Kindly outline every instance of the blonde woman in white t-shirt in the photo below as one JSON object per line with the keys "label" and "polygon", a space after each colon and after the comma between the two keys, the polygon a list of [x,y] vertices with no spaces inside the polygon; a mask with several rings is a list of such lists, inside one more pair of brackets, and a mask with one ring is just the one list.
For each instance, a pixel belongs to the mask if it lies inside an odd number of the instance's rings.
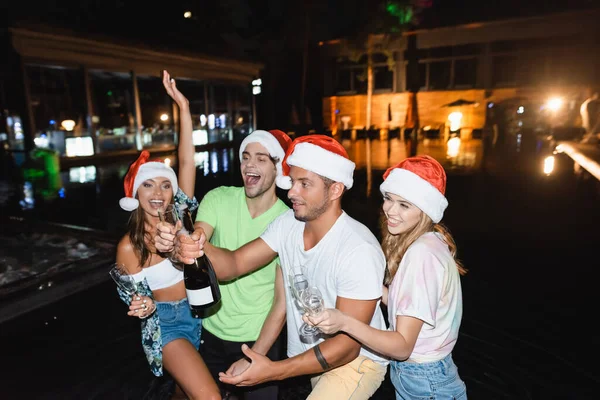
{"label": "blonde woman in white t-shirt", "polygon": [[446,175],[442,166],[430,156],[417,156],[406,159],[386,171],[380,190],[384,196],[382,229],[383,233],[382,245],[387,261],[385,285],[389,285],[388,292],[384,291],[382,300],[388,307],[389,331],[378,330],[335,309],[327,309],[316,317],[305,315],[303,319],[329,335],[342,330],[374,351],[391,358],[390,375],[396,391],[396,399],[434,398],[439,399],[467,399],[466,388],[452,359],[452,351],[456,342],[462,317],[462,296],[460,278],[467,270],[455,259],[456,245],[447,229],[439,223],[448,204],[445,197]]}

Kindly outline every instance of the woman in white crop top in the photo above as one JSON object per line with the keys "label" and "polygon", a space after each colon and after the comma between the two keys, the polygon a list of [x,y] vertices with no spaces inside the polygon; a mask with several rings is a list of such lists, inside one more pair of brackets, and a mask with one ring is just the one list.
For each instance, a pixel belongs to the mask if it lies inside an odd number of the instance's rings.
{"label": "woman in white crop top", "polygon": [[390,363],[390,376],[396,392],[396,399],[421,399],[428,398],[465,400],[467,396],[465,385],[452,358],[452,351],[457,340],[462,314],[462,295],[459,277],[467,272],[455,258],[456,245],[448,230],[439,223],[448,204],[445,197],[446,175],[442,166],[434,159],[428,156],[409,157],[386,171],[380,190],[384,197],[382,223],[382,247],[387,259],[387,267],[385,283],[390,288],[385,290],[381,301],[388,306],[389,330],[384,331],[373,328],[334,309],[327,309],[316,317],[304,316],[305,321],[318,327],[328,335],[342,330],[373,350],[392,359]]}
{"label": "woman in white crop top", "polygon": [[201,320],[193,317],[187,301],[182,271],[174,267],[164,254],[158,253],[154,247],[153,240],[159,220],[158,212],[170,204],[186,202],[191,210],[198,206],[194,196],[195,175],[194,148],[192,141],[192,120],[187,99],[176,87],[175,81],[171,79],[167,71],[163,71],[163,83],[168,94],[180,108],[181,133],[178,147],[179,181],[173,170],[163,162],[148,162],[149,153],[145,150],[130,167],[124,181],[125,197],[120,200],[121,207],[131,213],[127,232],[120,241],[117,248],[117,263],[123,264],[137,282],[138,293],[131,298],[120,292],[120,296],[129,306],[128,315],[142,319],[142,344],[152,371],[157,377],[163,374],[162,367],[166,368],[177,383],[176,395],[183,391],[188,398],[199,399],[221,399],[219,390],[197,350],[200,343]]}

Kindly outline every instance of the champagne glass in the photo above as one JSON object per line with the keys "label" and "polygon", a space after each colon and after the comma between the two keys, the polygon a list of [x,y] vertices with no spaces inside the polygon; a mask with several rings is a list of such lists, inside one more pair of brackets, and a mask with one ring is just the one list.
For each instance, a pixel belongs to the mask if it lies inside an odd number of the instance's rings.
{"label": "champagne glass", "polygon": [[295,304],[297,308],[302,309],[302,307],[299,301],[300,296],[300,292],[308,287],[308,281],[306,277],[306,268],[302,266],[293,266],[288,272],[288,277],[289,285]]}
{"label": "champagne glass", "polygon": [[[324,310],[324,302],[323,297],[320,291],[317,287],[311,286],[300,292],[298,301],[301,305],[303,311],[314,317]],[[303,323],[299,329],[300,338],[302,342],[310,344],[318,341],[321,336],[321,331],[317,327],[304,323]]]}
{"label": "champagne glass", "polygon": [[301,295],[300,300],[306,312],[308,312],[311,316],[315,316],[319,314],[323,311],[324,307],[324,300],[322,294],[318,288],[313,286],[314,287],[309,287],[303,291],[302,291]]}
{"label": "champagne glass", "polygon": [[124,265],[119,263],[114,263],[112,267],[109,272],[109,274],[114,281],[121,290],[131,297],[137,292],[137,288],[136,283],[133,277],[127,273]]}
{"label": "champagne glass", "polygon": [[[160,221],[164,223],[167,223],[176,228],[178,221],[181,221],[181,212],[176,204],[170,204],[165,207],[164,211],[159,209],[158,213]],[[181,270],[183,269],[183,263],[177,260],[173,257],[173,252],[171,252],[168,258],[175,267]],[[176,231],[176,236],[180,234],[185,234],[187,231],[183,228],[183,224],[181,224],[181,228]]]}
{"label": "champagne glass", "polygon": [[[302,266],[295,266],[289,269],[288,275],[289,285],[296,307],[304,313],[309,313],[312,315],[316,315],[322,311],[324,307],[324,303],[322,295],[318,288],[309,285],[306,268]],[[299,329],[299,336],[302,342],[310,344],[314,343],[319,340],[321,333],[319,329],[306,323],[302,323]]]}

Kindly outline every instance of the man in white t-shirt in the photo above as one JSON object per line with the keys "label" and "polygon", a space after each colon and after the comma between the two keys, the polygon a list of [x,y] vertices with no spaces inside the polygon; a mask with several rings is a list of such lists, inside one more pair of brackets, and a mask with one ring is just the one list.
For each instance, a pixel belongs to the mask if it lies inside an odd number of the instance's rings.
{"label": "man in white t-shirt", "polygon": [[[345,150],[336,140],[324,135],[309,135],[298,138],[290,145],[283,163],[283,175],[289,177],[288,197],[294,208],[281,215],[271,223],[260,237],[234,251],[217,248],[206,242],[202,230],[195,231],[190,240],[179,244],[175,253],[182,260],[189,261],[205,252],[210,259],[220,280],[228,280],[247,274],[279,256],[284,282],[276,281],[276,290],[285,290],[288,343],[288,359],[274,362],[243,345],[242,349],[252,364],[237,363],[219,376],[222,382],[243,386],[304,375],[313,375],[311,382],[313,389],[308,399],[368,399],[374,394],[385,377],[388,361],[365,348],[344,333],[320,339],[314,343],[304,343],[298,336],[303,317],[290,291],[289,273],[292,267],[303,266],[309,284],[318,288],[323,295],[325,307],[334,307],[378,329],[387,329],[379,306],[385,269],[385,258],[378,241],[368,228],[346,214],[340,206],[343,193],[352,187],[354,167]],[[260,334],[276,336],[264,330]]]}

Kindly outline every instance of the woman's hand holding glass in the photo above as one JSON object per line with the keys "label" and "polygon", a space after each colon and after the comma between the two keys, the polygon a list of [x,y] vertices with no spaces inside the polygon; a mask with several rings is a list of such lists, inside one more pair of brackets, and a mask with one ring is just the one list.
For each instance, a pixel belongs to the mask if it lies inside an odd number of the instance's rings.
{"label": "woman's hand holding glass", "polygon": [[340,311],[334,308],[329,308],[325,309],[322,309],[320,313],[315,314],[308,312],[302,316],[304,322],[312,326],[317,328],[326,334],[334,334],[340,331],[344,331],[346,315]]}
{"label": "woman's hand holding glass", "polygon": [[137,288],[136,283],[132,275],[129,274],[125,266],[119,263],[114,263],[109,273],[109,274],[121,291],[128,295],[131,299],[128,315],[138,317],[142,319],[146,318],[152,314],[156,309],[156,305],[150,297],[137,295]]}
{"label": "woman's hand holding glass", "polygon": [[133,298],[129,307],[129,311],[126,315],[137,317],[141,319],[144,319],[148,317],[156,310],[156,306],[154,302],[150,297],[146,296],[140,296],[136,295]]}

